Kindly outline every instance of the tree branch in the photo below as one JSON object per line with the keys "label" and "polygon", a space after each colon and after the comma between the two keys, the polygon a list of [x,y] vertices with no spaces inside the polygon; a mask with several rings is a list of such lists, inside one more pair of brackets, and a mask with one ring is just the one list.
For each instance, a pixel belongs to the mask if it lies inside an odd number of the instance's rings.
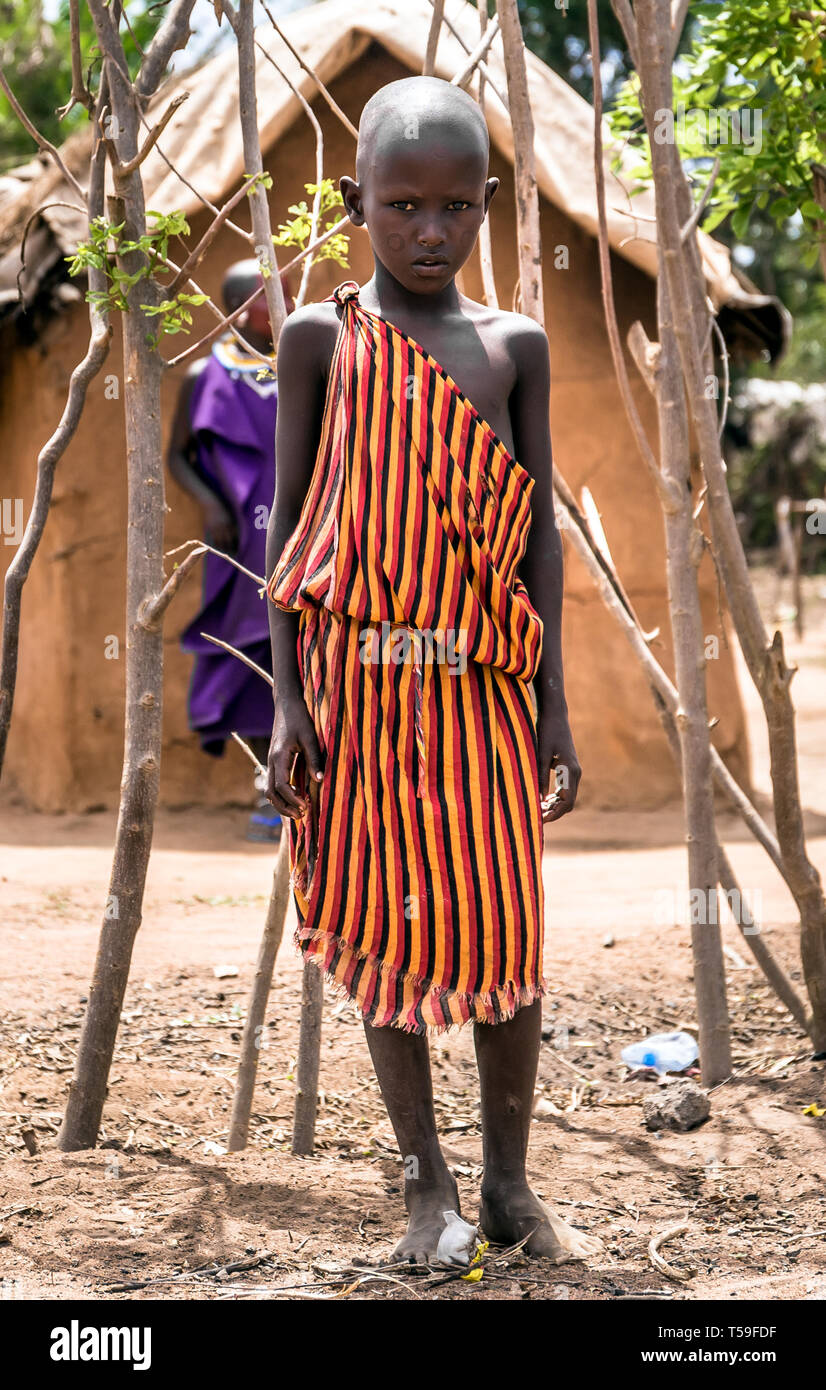
{"label": "tree branch", "polygon": [[175,0],[152,40],[141,65],[135,85],[137,96],[143,101],[155,92],[175,51],[186,46],[190,36],[189,21],[196,0]]}
{"label": "tree branch", "polygon": [[119,162],[115,171],[116,177],[121,179],[132,173],[146,158],[172,117],[178,109],[189,96],[189,92],[185,91],[177,96],[170,104],[160,119],[152,128],[148,136],[136,155],[124,163]]}
{"label": "tree branch", "polygon": [[720,171],[720,157],[716,156],[706,185],[700,200],[681,230],[681,241],[684,243],[698,226],[713,189],[714,184]]}
{"label": "tree branch", "polygon": [[[313,128],[315,137],[316,189],[313,200],[310,231],[308,238],[308,243],[317,243],[324,171],[324,149],[322,128],[308,101],[282,70],[263,46],[258,43],[256,45],[282,78],[299,101]],[[302,276],[299,288],[294,300],[294,308],[300,308],[305,301],[313,259],[310,255],[304,261]]]}
{"label": "tree branch", "polygon": [[0,85],[10,105],[21,123],[34,140],[40,150],[50,155],[57,165],[67,182],[71,185],[82,201],[86,202],[86,193],[78,181],[65,164],[57,148],[40,133],[21,106],[8,83],[4,73],[0,68]]}
{"label": "tree branch", "polygon": [[605,197],[604,160],[602,137],[602,91],[598,29],[595,0],[588,0],[589,30],[593,78],[594,134],[594,161],[598,215],[598,244],[601,279],[607,333],[617,380],[625,411],[641,454],[665,510],[671,515],[679,506],[680,500],[663,474],[649,442],[632,393],[621,343],[614,299]]}
{"label": "tree branch", "polygon": [[80,43],[79,0],[69,0],[70,38],[72,84],[69,101],[58,109],[58,116],[62,121],[76,103],[82,104],[91,113],[94,109],[94,101],[84,81]]}
{"label": "tree branch", "polygon": [[[492,76],[484,60],[480,59],[478,63],[479,72],[483,74],[488,84],[499,100],[505,111],[509,113],[509,101],[507,95],[503,93],[495,80]],[[442,21],[447,29],[457,41],[467,55],[472,50],[459,31],[452,22],[449,16],[445,14]],[[431,7],[435,6],[436,0],[427,0]]]}
{"label": "tree branch", "polygon": [[[237,44],[239,88],[239,111],[246,175],[264,172],[258,129],[256,92],[256,63],[254,29],[254,0],[239,0],[239,10],[234,12],[228,0],[222,0],[223,7],[234,29]],[[266,191],[259,184],[250,193],[250,207],[254,249],[261,268],[270,320],[273,347],[277,347],[280,331],[286,317],[286,304],[273,244]]]}
{"label": "tree branch", "polygon": [[534,126],[528,86],[524,43],[516,0],[496,0],[501,27],[513,140],[521,311],[532,318],[544,328],[544,295],[540,220],[534,145]]}
{"label": "tree branch", "polygon": [[444,13],[444,0],[434,0],[433,9],[426,47],[426,52],[422,72],[422,76],[433,76],[435,68],[435,61]]}
{"label": "tree branch", "polygon": [[[209,298],[206,306],[218,315],[218,321],[212,329],[194,344],[178,355],[164,363],[165,368],[173,368],[184,364],[196,357],[226,331],[255,301],[262,292],[259,285],[245,301],[229,314],[225,316]],[[252,355],[260,358],[262,364],[272,369],[272,359],[257,351],[238,334],[240,340]],[[197,293],[201,292],[189,276],[189,282]]]}
{"label": "tree branch", "polygon": [[280,28],[267,5],[262,0],[263,8],[276,32],[300,66],[315,83],[320,93],[332,111],[354,138],[358,140],[358,132],[356,128],[335,101],[326,87],[314,70],[310,67]]}
{"label": "tree branch", "polygon": [[205,552],[205,546],[199,546],[188,554],[175,569],[159,593],[150,599],[146,599],[139,609],[137,621],[148,632],[159,630],[168,607],[181,585],[194,568],[197,562]]}
{"label": "tree branch", "polygon": [[670,57],[672,61],[677,51],[684,27],[690,3],[690,0],[671,0],[671,50]]}
{"label": "tree branch", "polygon": [[[500,28],[499,17],[497,13],[487,25],[475,47],[471,51],[465,63],[458,73],[451,80],[451,84],[464,88],[469,84],[480,60],[484,57]],[[479,80],[483,80],[481,73]]]}
{"label": "tree branch", "polygon": [[[480,228],[478,241],[480,266],[485,302],[489,307],[497,309],[499,304],[495,278],[492,249],[490,217],[486,215]],[[478,13],[480,28],[480,37],[484,35],[488,26],[487,0],[477,0]],[[485,76],[481,66],[479,70],[477,99],[481,112],[485,115]]]}
{"label": "tree branch", "polygon": [[209,247],[226,221],[231,211],[241,200],[259,176],[254,174],[244,182],[236,193],[222,206],[194,249],[187,257],[173,281],[164,290],[171,299],[177,292],[183,283],[197,267]]}
{"label": "tree branch", "polygon": [[264,679],[271,688],[274,684],[273,677],[250,658],[229,643],[202,632],[200,636],[238,658],[244,664]]}
{"label": "tree branch", "polygon": [[638,58],[637,29],[636,20],[629,0],[611,0],[611,7],[622,29],[634,67],[638,69],[639,65]]}

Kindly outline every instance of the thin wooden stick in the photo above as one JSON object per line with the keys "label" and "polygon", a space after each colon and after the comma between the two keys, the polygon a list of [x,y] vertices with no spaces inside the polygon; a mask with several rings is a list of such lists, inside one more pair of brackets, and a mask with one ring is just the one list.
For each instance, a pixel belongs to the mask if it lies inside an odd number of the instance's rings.
{"label": "thin wooden stick", "polygon": [[705,480],[714,554],[745,661],[763,704],[768,733],[777,836],[801,920],[801,961],[814,1017],[812,1041],[817,1052],[826,1050],[826,901],[820,876],[807,851],[799,789],[794,709],[789,688],[793,673],[784,656],[782,635],[777,631],[769,644],[732,506],[720,444],[717,407],[706,391],[705,343],[710,314],[699,251],[694,239],[682,244],[680,232],[691,211],[691,195],[677,148],[658,144],[653,134],[655,112],[674,105],[671,69],[664,51],[661,28],[663,17],[658,0],[637,0],[643,105],[647,120],[658,215],[658,236],[662,246],[687,399]]}
{"label": "thin wooden stick", "polygon": [[434,0],[433,11],[427,41],[425,57],[422,72],[423,76],[432,76],[435,71],[435,61],[444,13],[444,0]]}
{"label": "thin wooden stick", "polygon": [[[509,105],[508,96],[502,91],[493,77],[484,60],[480,60],[478,64],[479,72],[483,74],[488,84],[499,100],[504,110],[509,112]],[[467,55],[472,50],[452,21],[446,13],[443,17],[443,24],[457,41]],[[431,7],[435,6],[436,0],[427,0]]]}
{"label": "thin wooden stick", "polygon": [[[477,44],[471,51],[464,65],[451,80],[451,84],[464,88],[469,84],[480,61],[484,57],[500,28],[498,13],[484,28]],[[484,16],[484,11],[480,8],[480,16]],[[483,76],[480,72],[480,80],[484,80]]]}
{"label": "thin wooden stick", "polygon": [[596,15],[589,1],[590,28],[594,30],[590,35],[593,74],[594,136],[594,163],[598,216],[598,246],[603,300],[607,333],[617,382],[625,411],[641,455],[666,513],[673,514],[680,507],[681,498],[671,482],[665,478],[652,449],[633,397],[620,338],[614,298],[605,199],[604,155],[602,137],[602,89],[599,71],[598,37],[595,29]]}
{"label": "thin wooden stick", "polygon": [[[490,219],[489,213],[481,225],[478,238],[480,267],[485,301],[490,308],[498,309],[499,304],[496,286],[492,249]],[[488,26],[487,0],[477,0],[481,35],[485,33]],[[478,103],[484,115],[485,109],[485,75],[480,64],[478,80]]]}
{"label": "thin wooden stick", "polygon": [[[262,174],[264,169],[258,132],[256,91],[256,70],[254,24],[254,0],[240,0],[237,12],[233,10],[228,0],[223,0],[223,8],[235,32],[238,56],[239,90],[239,112],[246,174]],[[261,268],[270,320],[273,347],[277,348],[280,331],[286,317],[286,304],[273,243],[266,190],[258,183],[249,194],[254,249]]]}
{"label": "thin wooden stick", "polygon": [[272,687],[274,683],[272,676],[244,653],[230,644],[207,633],[201,631],[200,636],[238,658],[244,664],[260,676]]}
{"label": "thin wooden stick", "polygon": [[69,0],[70,38],[72,85],[69,100],[57,110],[59,118],[63,120],[76,104],[83,104],[91,114],[94,109],[94,100],[84,83],[80,38],[79,0]]}
{"label": "thin wooden stick", "polygon": [[318,1100],[318,1088],[323,1000],[323,980],[320,968],[309,959],[303,966],[300,1028],[296,1072],[296,1083],[292,1151],[296,1155],[307,1155],[313,1152]]}
{"label": "thin wooden stick", "polygon": [[689,218],[681,230],[681,242],[687,241],[697,227],[710,197],[721,167],[719,156],[716,156],[707,182],[700,199]]}
{"label": "thin wooden stick", "polygon": [[[275,69],[299,101],[313,128],[315,137],[316,191],[314,195],[311,216],[311,224],[308,239],[309,243],[317,243],[324,172],[324,148],[322,128],[310,104],[262,45],[257,43],[258,48]],[[294,306],[297,310],[305,302],[309,281],[309,277],[314,261],[312,256],[307,256],[304,260],[303,272],[299,288],[294,300]]]}
{"label": "thin wooden stick", "polygon": [[311,78],[316,85],[320,93],[330,108],[353,137],[358,140],[358,132],[356,128],[335,101],[326,87],[313,68],[309,66],[281,29],[267,5],[262,0],[263,8],[276,32],[300,66]]}
{"label": "thin wooden stick", "polygon": [[236,1152],[246,1148],[260,1051],[266,1040],[265,1018],[276,958],[282,939],[289,898],[289,837],[286,824],[282,823],[281,841],[276,861],[264,929],[259,949],[256,969],[241,1040],[239,1065],[234,1096],[228,1144],[229,1152]]}
{"label": "thin wooden stick", "polygon": [[159,120],[151,129],[147,137],[136,154],[129,160],[124,163],[119,163],[116,170],[118,177],[123,178],[134,171],[147,157],[165,128],[178,109],[189,96],[189,92],[185,91],[173,99]]}
{"label": "thin wooden stick", "polygon": [[86,193],[76,178],[67,167],[58,149],[39,132],[18,101],[8,82],[1,68],[0,71],[0,86],[15,114],[29,135],[33,138],[39,149],[50,155],[66,180],[73,188],[82,201],[86,203]]}
{"label": "thin wooden stick", "polygon": [[254,174],[245,180],[235,194],[221,207],[195,247],[184,261],[176,277],[166,288],[167,295],[172,299],[199,264],[207,250],[228,218],[229,214],[247,193],[260,175]]}
{"label": "thin wooden stick", "polygon": [[683,1271],[668,1263],[659,1253],[660,1247],[668,1241],[673,1240],[687,1232],[689,1228],[688,1222],[684,1221],[671,1226],[650,1240],[648,1247],[648,1252],[651,1263],[660,1274],[674,1282],[688,1283],[697,1271]]}
{"label": "thin wooden stick", "polygon": [[150,600],[145,600],[139,609],[137,621],[146,631],[156,631],[162,623],[164,615],[173,598],[204,552],[205,547],[198,547],[190,552],[176,568],[164,585],[160,593]]}
{"label": "thin wooden stick", "polygon": [[703,541],[692,515],[687,415],[670,296],[660,253],[657,283],[658,351],[652,373],[658,412],[660,463],[654,458],[630,395],[614,305],[606,213],[602,137],[602,93],[597,0],[588,0],[589,37],[594,90],[594,159],[597,193],[599,244],[604,303],[617,376],[622,382],[623,398],[644,459],[658,490],[664,517],[669,604],[679,710],[675,717],[679,736],[691,900],[691,939],[703,1077],[712,1085],[722,1082],[732,1071],[730,1028],[721,935],[717,911],[718,862],[702,637],[702,615],[697,574]]}
{"label": "thin wooden stick", "polygon": [[538,192],[535,172],[534,127],[528,88],[524,44],[516,0],[497,0],[505,60],[511,121],[513,132],[515,189],[521,311],[544,327],[544,313],[541,238]]}

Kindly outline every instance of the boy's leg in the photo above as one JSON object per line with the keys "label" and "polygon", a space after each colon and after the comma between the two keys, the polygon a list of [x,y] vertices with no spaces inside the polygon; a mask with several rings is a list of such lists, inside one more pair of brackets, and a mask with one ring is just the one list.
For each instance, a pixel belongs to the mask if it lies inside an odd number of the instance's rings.
{"label": "boy's leg", "polygon": [[366,1023],[365,1030],[369,1050],[382,1095],[399,1147],[405,1170],[405,1203],[409,1216],[408,1231],[393,1253],[395,1257],[425,1264],[434,1260],[439,1239],[445,1227],[443,1211],[459,1211],[458,1189],[440,1150],[435,1119],[428,1038],[391,1027],[376,1028]]}
{"label": "boy's leg", "polygon": [[529,1188],[526,1175],[526,1161],[541,1033],[541,1000],[519,1009],[511,1020],[496,1024],[474,1024],[474,1039],[480,1079],[483,1140],[483,1170],[480,1224],[487,1238],[504,1245],[515,1244],[530,1235],[526,1248],[530,1254],[546,1256],[557,1262],[594,1254],[602,1247],[600,1242],[572,1228],[554,1214]]}

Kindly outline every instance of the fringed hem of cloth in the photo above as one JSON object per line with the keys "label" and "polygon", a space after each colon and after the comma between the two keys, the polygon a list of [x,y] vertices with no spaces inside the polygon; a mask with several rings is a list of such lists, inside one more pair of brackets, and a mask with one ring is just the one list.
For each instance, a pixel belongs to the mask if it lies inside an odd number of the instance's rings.
{"label": "fringed hem of cloth", "polygon": [[547,993],[547,984],[544,977],[534,983],[521,985],[514,981],[487,991],[465,994],[438,985],[411,972],[404,972],[368,953],[360,951],[330,933],[322,931],[303,932],[300,926],[294,933],[294,941],[304,958],[321,970],[337,997],[349,1000],[365,1021],[375,1027],[392,1027],[412,1034],[425,1035],[441,1034],[470,1022],[497,1024],[511,1019],[520,1008],[534,1003]]}

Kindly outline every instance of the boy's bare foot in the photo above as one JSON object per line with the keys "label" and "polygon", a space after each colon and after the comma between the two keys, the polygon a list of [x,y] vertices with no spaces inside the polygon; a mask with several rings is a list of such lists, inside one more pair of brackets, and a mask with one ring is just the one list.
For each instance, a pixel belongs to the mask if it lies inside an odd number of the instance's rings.
{"label": "boy's bare foot", "polygon": [[436,1262],[438,1244],[446,1225],[443,1212],[454,1211],[460,1215],[458,1187],[448,1172],[439,1184],[425,1185],[419,1179],[406,1182],[405,1203],[409,1216],[408,1227],[405,1235],[396,1247],[391,1258],[393,1262],[406,1260],[414,1264],[432,1264]]}
{"label": "boy's bare foot", "polygon": [[556,1264],[585,1259],[600,1253],[603,1247],[600,1240],[570,1226],[529,1189],[525,1182],[483,1188],[479,1224],[486,1237],[495,1243],[509,1246],[529,1237],[525,1247],[527,1254],[548,1258]]}

